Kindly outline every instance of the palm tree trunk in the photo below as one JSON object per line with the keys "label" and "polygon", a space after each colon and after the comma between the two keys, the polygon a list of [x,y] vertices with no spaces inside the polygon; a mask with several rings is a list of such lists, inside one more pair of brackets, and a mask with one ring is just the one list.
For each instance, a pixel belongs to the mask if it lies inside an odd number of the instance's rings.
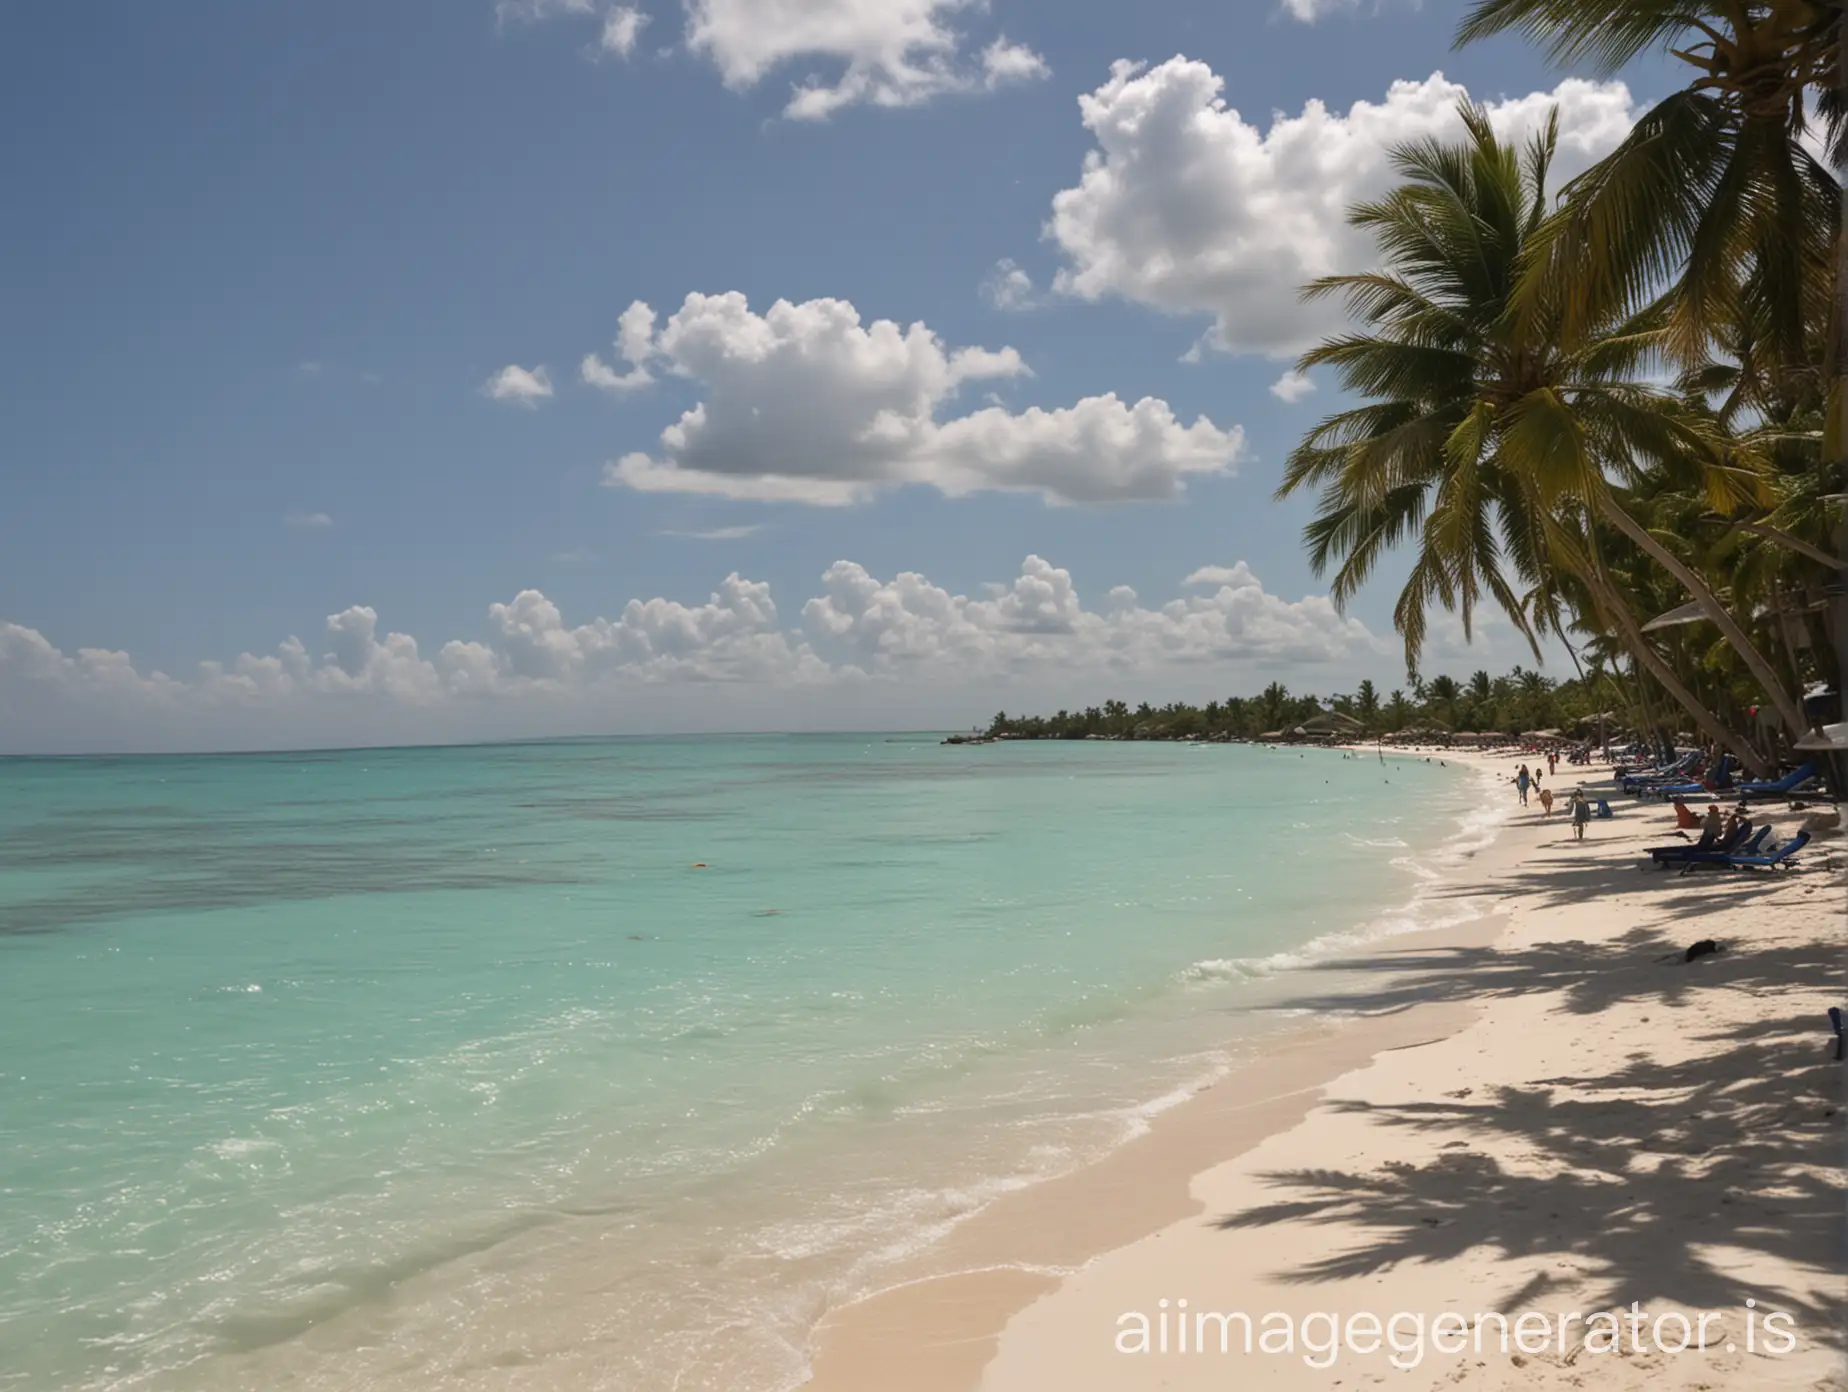
{"label": "palm tree trunk", "polygon": [[1681,681],[1670,665],[1648,641],[1636,619],[1594,563],[1584,576],[1598,606],[1617,628],[1626,646],[1676,702],[1692,717],[1701,731],[1722,748],[1733,750],[1750,771],[1761,778],[1771,777],[1772,769],[1748,743],[1729,730]]}
{"label": "palm tree trunk", "polygon": [[1781,582],[1773,579],[1771,583],[1773,601],[1776,605],[1779,634],[1794,689],[1800,693],[1804,690],[1802,650],[1806,641],[1806,633],[1800,611],[1796,607],[1799,597],[1786,589]]}
{"label": "palm tree trunk", "polygon": [[1824,586],[1812,580],[1806,580],[1799,594],[1803,608],[1800,622],[1807,637],[1812,658],[1816,665],[1818,677],[1831,689],[1840,690],[1841,676],[1836,647],[1831,629],[1835,605]]}
{"label": "palm tree trunk", "polygon": [[1791,534],[1766,524],[1748,523],[1738,523],[1738,529],[1770,539],[1782,546],[1815,561],[1832,571],[1842,569],[1841,560]]}
{"label": "palm tree trunk", "polygon": [[[1642,713],[1642,723],[1640,728],[1646,732],[1648,742],[1659,748],[1662,742],[1664,727],[1656,713],[1647,678],[1639,659],[1632,653],[1630,658],[1631,664],[1631,677],[1635,687],[1636,700]],[[1593,601],[1594,608],[1600,608],[1600,602],[1594,594]]]}
{"label": "palm tree trunk", "polygon": [[1569,640],[1561,632],[1560,636],[1562,644],[1565,646],[1574,665],[1577,676],[1582,685],[1585,681],[1585,673],[1576,651]]}
{"label": "palm tree trunk", "polygon": [[1646,735],[1654,729],[1655,723],[1644,680],[1635,659],[1630,657],[1631,669],[1626,682],[1619,663],[1612,663],[1610,677],[1619,702],[1640,733]]}
{"label": "palm tree trunk", "polygon": [[1722,635],[1747,666],[1779,714],[1795,741],[1806,735],[1808,728],[1801,710],[1771,666],[1701,578],[1676,557],[1626,511],[1607,491],[1599,499],[1599,512],[1676,579],[1700,605],[1704,613],[1720,628]]}

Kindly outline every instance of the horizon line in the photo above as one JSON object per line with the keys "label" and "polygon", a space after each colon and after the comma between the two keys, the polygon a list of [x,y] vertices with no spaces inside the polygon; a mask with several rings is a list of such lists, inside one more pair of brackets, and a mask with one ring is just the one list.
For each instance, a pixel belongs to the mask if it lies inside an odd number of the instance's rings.
{"label": "horizon line", "polygon": [[182,750],[89,750],[50,752],[0,752],[0,761],[99,759],[220,758],[289,755],[324,755],[331,754],[489,748],[577,742],[636,740],[839,737],[860,735],[903,736],[930,736],[962,733],[961,729],[735,730],[609,734],[594,733],[466,740],[337,745],[287,745],[238,748]]}

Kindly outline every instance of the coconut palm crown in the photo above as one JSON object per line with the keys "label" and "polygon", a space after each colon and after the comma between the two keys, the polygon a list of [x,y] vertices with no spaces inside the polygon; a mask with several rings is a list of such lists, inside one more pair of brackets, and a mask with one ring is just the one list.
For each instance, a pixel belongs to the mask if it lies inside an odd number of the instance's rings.
{"label": "coconut palm crown", "polygon": [[[1305,353],[1300,368],[1333,367],[1345,388],[1366,400],[1321,422],[1291,454],[1278,496],[1317,486],[1317,510],[1304,535],[1317,573],[1333,570],[1331,597],[1345,605],[1390,550],[1410,542],[1415,559],[1393,613],[1410,669],[1418,664],[1433,606],[1457,613],[1469,634],[1479,605],[1492,601],[1532,643],[1560,610],[1551,599],[1563,570],[1597,586],[1596,526],[1562,526],[1568,515],[1614,527],[1664,566],[1700,602],[1788,717],[1800,713],[1717,597],[1629,513],[1623,490],[1647,470],[1680,478],[1723,511],[1763,490],[1761,481],[1727,461],[1712,418],[1649,378],[1662,368],[1668,313],[1658,304],[1629,319],[1571,313],[1565,275],[1536,297],[1522,280],[1548,215],[1548,178],[1558,135],[1552,118],[1522,147],[1500,140],[1483,110],[1464,104],[1460,141],[1420,140],[1395,148],[1391,159],[1404,182],[1383,198],[1354,207],[1349,221],[1372,232],[1382,257],[1379,271],[1327,277],[1306,288],[1306,296],[1341,295],[1358,327]],[[1636,656],[1655,671],[1659,662],[1625,613]]]}

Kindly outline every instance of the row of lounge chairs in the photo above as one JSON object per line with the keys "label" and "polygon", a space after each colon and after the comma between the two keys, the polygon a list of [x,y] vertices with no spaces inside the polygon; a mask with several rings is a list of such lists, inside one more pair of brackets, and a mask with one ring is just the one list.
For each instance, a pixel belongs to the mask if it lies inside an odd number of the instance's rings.
{"label": "row of lounge chairs", "polygon": [[1749,834],[1734,837],[1732,846],[1722,843],[1703,849],[1694,844],[1651,848],[1649,854],[1658,867],[1680,866],[1683,874],[1702,867],[1720,869],[1794,869],[1796,856],[1811,840],[1810,832],[1803,830],[1771,854],[1760,854],[1758,848],[1771,828],[1761,826]]}
{"label": "row of lounge chairs", "polygon": [[1819,776],[1819,765],[1813,760],[1806,762],[1779,779],[1734,784],[1731,776],[1732,756],[1724,756],[1711,779],[1693,780],[1692,775],[1699,765],[1700,754],[1695,752],[1666,767],[1652,770],[1624,772],[1619,779],[1625,793],[1662,799],[1700,797],[1724,793],[1728,801],[1746,802],[1778,799],[1798,795]]}
{"label": "row of lounge chairs", "polygon": [[1723,755],[1711,777],[1679,782],[1652,782],[1641,790],[1649,796],[1663,800],[1679,797],[1698,797],[1704,794],[1726,792],[1733,788],[1732,768],[1734,762],[1731,755]]}
{"label": "row of lounge chairs", "polygon": [[1692,774],[1701,762],[1700,751],[1691,751],[1668,763],[1646,768],[1620,768],[1616,770],[1621,788],[1626,794],[1639,795],[1644,788],[1660,784],[1679,782]]}

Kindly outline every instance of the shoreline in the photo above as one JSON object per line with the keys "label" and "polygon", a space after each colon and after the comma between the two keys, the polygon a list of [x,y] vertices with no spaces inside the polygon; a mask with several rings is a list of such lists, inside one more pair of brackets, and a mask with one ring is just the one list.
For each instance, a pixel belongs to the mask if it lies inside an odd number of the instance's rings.
{"label": "shoreline", "polygon": [[[1302,1030],[1270,1041],[1266,1058],[1240,1066],[1156,1118],[1148,1130],[1091,1163],[998,1199],[945,1240],[940,1251],[948,1260],[968,1263],[957,1272],[908,1281],[840,1307],[822,1320],[815,1331],[813,1370],[805,1392],[861,1392],[875,1367],[881,1392],[953,1392],[976,1388],[1008,1322],[1096,1258],[1201,1211],[1188,1192],[1195,1174],[1219,1160],[1245,1154],[1271,1136],[1296,1126],[1320,1101],[1328,1085],[1384,1052],[1422,1047],[1466,1028],[1472,1010],[1436,1002],[1354,1020],[1336,1032]],[[1406,940],[1459,941],[1455,929],[1401,935]],[[1477,920],[1484,942],[1500,930],[1498,921]],[[906,1348],[899,1367],[890,1362],[896,1337]]]}
{"label": "shoreline", "polygon": [[[1745,940],[1758,898],[1773,895],[1784,932],[1814,958],[1843,944],[1837,836],[1824,837],[1797,876],[1684,878],[1634,869],[1639,848],[1673,836],[1659,804],[1625,802],[1578,847],[1565,817],[1522,808],[1419,894],[1493,901],[1484,914],[1452,925],[1367,941],[1303,968],[1303,1007],[1361,1012],[1335,1032],[1300,1033],[1154,1119],[1148,1132],[1091,1165],[998,1200],[945,1239],[945,1252],[960,1272],[899,1285],[829,1311],[813,1331],[808,1392],[973,1392],[1223,1386],[1227,1377],[1279,1386],[1329,1386],[1360,1371],[1450,1383],[1467,1369],[1528,1382],[1538,1374],[1519,1353],[1407,1371],[1378,1360],[1321,1373],[1294,1359],[1125,1359],[1112,1349],[1113,1312],[1148,1310],[1170,1295],[1221,1311],[1235,1306],[1207,1298],[1214,1286],[1250,1294],[1242,1309],[1287,1311],[1356,1284],[1387,1288],[1373,1303],[1439,1312],[1473,1291],[1567,1288],[1574,1239],[1562,1230],[1551,1265],[1534,1273],[1533,1240],[1498,1252],[1493,1220],[1462,1250],[1425,1254],[1416,1243],[1354,1275],[1289,1274],[1290,1260],[1317,1251],[1345,1272],[1339,1243],[1365,1238],[1402,1206],[1382,1191],[1369,1204],[1303,1187],[1309,1218],[1274,1200],[1278,1172],[1313,1174],[1331,1153],[1356,1168],[1442,1167],[1474,1149],[1467,1134],[1435,1143],[1414,1124],[1391,1131],[1367,1118],[1410,1085],[1427,1108],[1463,1110],[1462,1095],[1534,1084],[1535,1060],[1578,1061],[1586,1038],[1641,1032],[1635,1043],[1652,1047],[1647,1013],[1593,1023],[1570,1015],[1606,1015],[1617,1003],[1561,1014],[1550,972],[1516,999],[1526,1029],[1500,1028],[1510,1004],[1498,967],[1541,951],[1563,931],[1595,958],[1615,948],[1633,971],[1643,933],[1662,943],[1704,935],[1676,925],[1676,903],[1700,894],[1702,920]],[[1847,1292],[1809,1249],[1768,1270],[1758,1289],[1782,1291],[1811,1317],[1839,1325]],[[1719,1353],[1678,1370],[1714,1385],[1750,1385],[1765,1360]],[[1839,1069],[1820,1074],[1817,1043],[1792,1086],[1831,1097],[1832,1139],[1842,1139]],[[1311,992],[1312,973],[1360,970],[1365,981],[1330,999]],[[1501,778],[1512,757],[1447,751],[1433,757]],[[1645,927],[1599,911],[1609,891],[1651,904]],[[1821,1335],[1808,1352],[1811,1381],[1840,1363],[1841,1344]],[[1562,1350],[1556,1361],[1575,1383],[1624,1372],[1624,1359],[1575,1367]],[[1278,1211],[1276,1222],[1230,1214],[1231,1238],[1202,1216],[1243,1205],[1247,1215]],[[1596,768],[1562,768],[1555,786],[1603,781]],[[1441,1232],[1461,1219],[1425,1214],[1414,1232]],[[1802,818],[1775,805],[1765,814],[1790,834]],[[1666,1047],[1702,1053],[1682,1024]],[[1706,959],[1719,973],[1751,958],[1744,954]],[[1619,890],[1601,887],[1625,873],[1644,878]],[[1827,1031],[1819,996],[1810,1041]],[[1555,1156],[1554,1170],[1582,1178],[1582,1170]],[[1789,972],[1765,989],[1797,991]],[[1840,1210],[1840,1169],[1833,1171],[1835,1220]],[[1436,1087],[1469,1073],[1471,1087]]]}
{"label": "shoreline", "polygon": [[[810,1333],[811,1371],[800,1392],[859,1392],[875,1376],[882,1392],[956,1392],[975,1388],[1006,1322],[1098,1257],[1198,1210],[1188,1188],[1195,1172],[1296,1125],[1320,1100],[1328,1085],[1386,1050],[1418,1047],[1466,1028],[1473,1012],[1436,1002],[1369,1011],[1359,997],[1354,1005],[1314,1024],[1282,1029],[1266,1041],[1266,1052],[1194,1087],[1192,1096],[1152,1117],[1148,1130],[1081,1165],[999,1198],[961,1223],[937,1248],[936,1256],[955,1270],[907,1279],[830,1309]],[[1235,974],[1247,970],[1277,982],[1310,970],[1338,970],[1354,952],[1483,947],[1501,931],[1501,917],[1488,908],[1468,911],[1438,926],[1369,933],[1363,922],[1331,930],[1281,954],[1287,966],[1268,957],[1224,963]],[[1392,862],[1422,877],[1407,900],[1381,917],[1415,914],[1464,867],[1497,844],[1510,818],[1486,807],[1458,815],[1455,829],[1436,845]],[[1443,759],[1487,797],[1494,759],[1432,746],[1391,750],[1388,765]],[[1295,749],[1327,758],[1339,751],[1371,760],[1375,750]],[[907,1350],[899,1368],[887,1362],[895,1336]],[[1257,1008],[1267,1013],[1290,1006],[1284,997]]]}
{"label": "shoreline", "polygon": [[[1325,763],[1287,761],[1264,782],[1222,778],[1209,759],[1156,758],[1153,769],[1196,764],[1195,780],[1269,798],[1267,846],[1288,859],[1292,889],[1265,901],[1269,856],[1226,865],[1190,822],[1175,842],[1177,875],[1232,870],[1268,907],[1254,915],[1249,894],[1211,883],[1213,913],[1181,909],[1187,954],[1158,933],[1142,955],[1159,957],[1159,988],[1049,1036],[1052,1047],[1008,1048],[980,1061],[985,1084],[961,1091],[952,1073],[920,1096],[873,1097],[865,1131],[823,1127],[768,1147],[749,1184],[725,1175],[662,1212],[600,1204],[537,1208],[531,1228],[439,1252],[362,1299],[327,1281],[328,1303],[299,1320],[288,1292],[203,1359],[149,1373],[149,1385],[235,1388],[285,1382],[301,1387],[426,1386],[447,1379],[466,1386],[666,1386],[678,1369],[684,1385],[790,1387],[808,1374],[807,1339],[828,1308],[939,1270],[945,1239],[997,1202],[1110,1154],[1247,1058],[1295,1038],[1314,1045],[1332,1026],[1273,1009],[1302,960],[1405,934],[1434,865],[1481,834],[1471,823],[1483,798],[1471,774],[1455,766],[1406,777],[1363,764]],[[1042,1280],[1076,1269],[1092,1248],[1128,1241],[1180,1211],[1164,1202],[1139,1208],[1027,1275]],[[684,1302],[686,1353],[641,1336],[628,1312],[650,1315],[682,1290],[699,1298]],[[1215,1145],[1171,1177],[1183,1201],[1188,1173],[1218,1153]],[[450,1312],[474,1307],[466,1330],[446,1328]],[[1161,911],[1174,880],[1166,871],[1150,909]],[[783,1202],[783,1182],[816,1201]],[[1021,1285],[1018,1269],[986,1278]],[[894,1121],[911,1140],[893,1148]],[[1149,788],[1171,801],[1166,781]]]}

